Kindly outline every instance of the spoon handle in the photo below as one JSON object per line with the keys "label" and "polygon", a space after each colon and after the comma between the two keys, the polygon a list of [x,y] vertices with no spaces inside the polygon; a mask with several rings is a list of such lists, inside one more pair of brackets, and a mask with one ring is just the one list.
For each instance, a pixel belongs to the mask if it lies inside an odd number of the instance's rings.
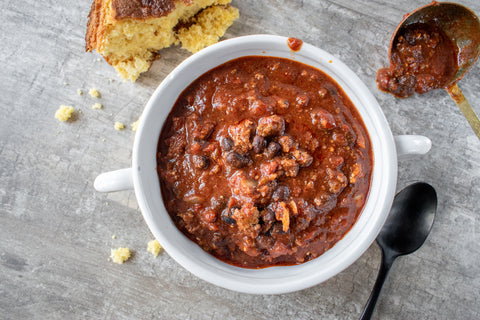
{"label": "spoon handle", "polygon": [[450,86],[446,89],[449,94],[458,106],[461,111],[464,115],[467,120],[475,133],[480,140],[480,120],[471,106],[464,96],[462,92],[455,82],[454,84]]}
{"label": "spoon handle", "polygon": [[386,278],[393,263],[396,257],[390,254],[386,254],[382,249],[382,258],[379,272],[371,294],[365,306],[363,313],[360,318],[360,320],[364,320],[371,319],[380,293]]}

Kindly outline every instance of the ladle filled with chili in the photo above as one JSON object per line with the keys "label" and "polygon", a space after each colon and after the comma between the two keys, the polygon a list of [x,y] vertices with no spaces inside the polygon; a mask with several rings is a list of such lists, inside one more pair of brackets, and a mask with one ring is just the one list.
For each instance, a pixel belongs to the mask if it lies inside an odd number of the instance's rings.
{"label": "ladle filled with chili", "polygon": [[377,75],[377,84],[380,90],[390,93],[400,98],[405,98],[417,93],[422,94],[434,89],[443,88],[447,90],[469,122],[476,135],[480,138],[480,120],[456,84],[473,65],[476,61],[480,53],[480,24],[479,19],[469,8],[453,3],[441,3],[434,1],[430,4],[422,7],[405,16],[393,34],[389,48],[390,67],[379,69]]}

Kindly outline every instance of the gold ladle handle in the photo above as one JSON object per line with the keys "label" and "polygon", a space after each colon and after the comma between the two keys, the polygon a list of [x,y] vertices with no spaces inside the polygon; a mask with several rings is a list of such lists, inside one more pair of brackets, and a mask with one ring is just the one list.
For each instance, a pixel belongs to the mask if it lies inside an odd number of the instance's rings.
{"label": "gold ladle handle", "polygon": [[446,88],[447,91],[451,97],[455,102],[469,123],[476,135],[480,140],[480,120],[471,106],[464,96],[462,92],[459,88],[455,82],[454,84]]}

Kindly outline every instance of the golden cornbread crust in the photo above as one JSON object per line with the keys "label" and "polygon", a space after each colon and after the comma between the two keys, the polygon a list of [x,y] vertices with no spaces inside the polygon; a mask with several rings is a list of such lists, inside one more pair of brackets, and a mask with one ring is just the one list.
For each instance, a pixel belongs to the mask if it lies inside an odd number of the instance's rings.
{"label": "golden cornbread crust", "polygon": [[[238,10],[228,5],[232,0],[94,0],[89,14],[85,39],[86,43],[86,51],[95,50],[103,56],[107,62],[113,66],[125,80],[135,81],[141,73],[147,71],[154,60],[159,57],[158,50],[168,47],[174,44],[182,44],[185,49],[195,52],[217,41],[238,16]],[[188,30],[177,27],[185,24],[192,25],[202,22],[202,26]],[[206,10],[202,19],[197,19],[196,15],[200,15]]]}
{"label": "golden cornbread crust", "polygon": [[103,31],[100,27],[101,13],[102,15],[101,6],[103,1],[97,1],[95,0],[92,4],[90,12],[88,17],[87,30],[85,39],[86,43],[86,51],[91,51],[95,49],[97,45],[97,34],[99,34]]}

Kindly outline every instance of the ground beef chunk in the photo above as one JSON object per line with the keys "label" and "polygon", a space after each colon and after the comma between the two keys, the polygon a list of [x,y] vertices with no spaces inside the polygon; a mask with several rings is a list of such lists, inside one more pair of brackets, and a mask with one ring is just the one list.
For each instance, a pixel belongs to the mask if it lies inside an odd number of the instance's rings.
{"label": "ground beef chunk", "polygon": [[241,153],[246,153],[252,148],[251,139],[255,131],[255,123],[249,119],[245,119],[235,125],[231,125],[228,130],[229,133],[234,143],[234,147]]}
{"label": "ground beef chunk", "polygon": [[272,115],[272,116],[260,118],[258,124],[257,130],[257,134],[263,137],[265,137],[277,135],[281,135],[284,133],[285,129],[285,122],[283,118],[277,115]]}

